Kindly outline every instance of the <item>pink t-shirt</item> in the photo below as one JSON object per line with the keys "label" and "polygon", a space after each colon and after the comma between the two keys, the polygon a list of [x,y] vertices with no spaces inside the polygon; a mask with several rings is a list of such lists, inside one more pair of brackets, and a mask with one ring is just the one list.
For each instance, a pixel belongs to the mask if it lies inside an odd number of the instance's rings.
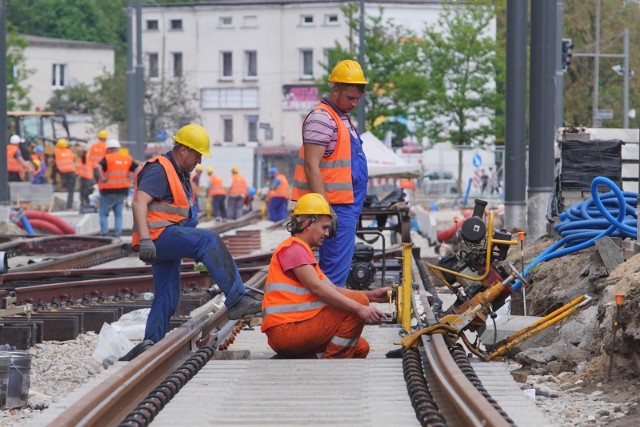
{"label": "pink t-shirt", "polygon": [[[338,133],[338,129],[336,124],[332,117],[324,110],[318,108],[311,111],[307,117],[303,125],[303,143],[307,143],[320,145],[324,145],[326,149],[323,157],[327,157],[332,154],[337,143]],[[330,102],[325,97],[322,102],[332,107],[337,113],[351,134],[357,138],[357,133],[350,120],[350,114],[341,112]]]}
{"label": "pink t-shirt", "polygon": [[314,266],[318,263],[313,256],[309,254],[304,246],[297,242],[295,242],[287,248],[282,249],[278,254],[278,261],[285,275],[293,280],[298,280],[293,271],[294,268],[304,265],[310,265]]}

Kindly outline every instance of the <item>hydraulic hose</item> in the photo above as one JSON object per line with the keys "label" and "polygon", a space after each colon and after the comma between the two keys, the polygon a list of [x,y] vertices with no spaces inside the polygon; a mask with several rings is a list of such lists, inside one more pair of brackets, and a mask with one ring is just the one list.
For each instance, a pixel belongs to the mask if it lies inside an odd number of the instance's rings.
{"label": "hydraulic hose", "polygon": [[[544,251],[528,264],[521,274],[526,277],[531,269],[538,264],[543,262],[576,252],[594,245],[597,240],[605,236],[637,239],[637,193],[621,191],[615,183],[606,177],[599,176],[593,179],[590,188],[592,197],[585,201],[574,205],[560,215],[561,223],[555,226],[554,230],[563,237]],[[598,187],[601,183],[612,190],[602,194],[598,194]],[[523,283],[517,279],[511,287],[512,291],[517,291]]]}

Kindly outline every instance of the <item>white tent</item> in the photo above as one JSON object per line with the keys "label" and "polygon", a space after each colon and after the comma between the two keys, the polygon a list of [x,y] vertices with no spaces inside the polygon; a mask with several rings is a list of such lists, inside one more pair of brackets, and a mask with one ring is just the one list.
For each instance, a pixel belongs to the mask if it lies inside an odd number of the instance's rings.
{"label": "white tent", "polygon": [[376,137],[371,132],[367,131],[361,135],[363,142],[363,149],[367,158],[368,168],[370,178],[419,178],[421,173],[421,168],[419,164],[410,164],[396,154]]}

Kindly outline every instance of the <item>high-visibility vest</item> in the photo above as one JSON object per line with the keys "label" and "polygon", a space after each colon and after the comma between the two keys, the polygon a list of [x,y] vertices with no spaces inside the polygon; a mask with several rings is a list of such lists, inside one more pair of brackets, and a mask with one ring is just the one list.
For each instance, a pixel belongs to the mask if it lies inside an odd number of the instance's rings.
{"label": "high-visibility vest", "polygon": [[[297,237],[292,236],[281,243],[272,256],[268,271],[264,293],[262,308],[264,312],[264,317],[261,329],[263,332],[270,328],[281,324],[290,323],[311,319],[327,305],[313,294],[300,282],[287,276],[278,262],[278,255],[284,248],[288,248],[295,242],[302,244],[309,254],[313,257],[313,252],[306,242]],[[327,279],[316,262],[315,270],[321,280]]]}
{"label": "high-visibility vest", "polygon": [[[162,202],[158,200],[154,200],[148,205],[147,216],[147,222],[151,239],[156,240],[167,226],[177,224],[188,218],[189,214],[190,204],[178,175],[171,161],[166,157],[161,155],[151,159],[147,162],[159,162],[164,168],[172,195],[173,200],[173,204]],[[132,234],[132,246],[134,250],[138,249],[140,238],[138,230],[134,230]],[[138,188],[136,183],[134,194],[134,199]]]}
{"label": "high-visibility vest", "polygon": [[15,157],[16,152],[19,150],[19,146],[16,144],[8,144],[7,147],[7,170],[10,172],[23,173],[24,169],[22,163],[17,159]]}
{"label": "high-visibility vest", "polygon": [[91,163],[94,167],[99,164],[102,159],[106,154],[106,143],[99,140],[90,146],[89,157]]}
{"label": "high-visibility vest", "polygon": [[238,174],[233,174],[231,178],[231,185],[228,192],[229,196],[242,195],[248,195],[248,187],[246,181],[244,177]]}
{"label": "high-visibility vest", "polygon": [[208,192],[208,196],[211,197],[218,195],[226,195],[226,191],[224,187],[222,178],[219,175],[211,174],[209,178],[210,182],[210,186]]}
{"label": "high-visibility vest", "polygon": [[105,154],[106,166],[106,171],[104,171],[103,176],[106,181],[98,184],[99,190],[114,189],[128,189],[130,186],[130,169],[133,161],[131,157],[117,152]]}
{"label": "high-visibility vest", "polygon": [[401,179],[400,182],[400,188],[405,189],[415,189],[415,181],[412,179]]}
{"label": "high-visibility vest", "polygon": [[55,164],[58,171],[62,173],[75,172],[76,167],[74,161],[74,153],[68,148],[56,148],[54,151]]}
{"label": "high-visibility vest", "polygon": [[278,173],[275,178],[279,179],[279,184],[273,191],[271,197],[278,197],[285,198],[289,199],[290,194],[289,193],[289,186],[287,178],[284,174]]}
{"label": "high-visibility vest", "polygon": [[[354,202],[353,187],[351,172],[351,140],[349,131],[339,116],[332,107],[324,103],[320,103],[313,109],[323,109],[330,115],[337,125],[337,141],[335,149],[331,155],[325,158],[321,159],[319,167],[324,184],[325,193],[330,204],[345,204]],[[308,181],[304,169],[304,143],[299,152],[294,174],[292,200],[297,201],[301,196],[310,192]]]}
{"label": "high-visibility vest", "polygon": [[87,179],[92,180],[94,176],[94,170],[91,162],[89,158],[88,154],[85,154],[85,162],[82,161],[82,156],[78,157],[76,172],[77,175],[83,178]]}

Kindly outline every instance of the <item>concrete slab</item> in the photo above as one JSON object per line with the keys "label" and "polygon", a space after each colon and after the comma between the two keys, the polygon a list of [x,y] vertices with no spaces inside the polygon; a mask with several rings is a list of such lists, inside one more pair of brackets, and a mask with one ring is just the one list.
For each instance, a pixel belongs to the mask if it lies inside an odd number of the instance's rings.
{"label": "concrete slab", "polygon": [[[534,316],[525,316],[506,315],[495,318],[495,330],[491,321],[487,321],[486,326],[486,330],[480,335],[480,339],[486,348],[492,348],[494,342],[498,342],[529,326],[542,318]],[[532,347],[538,347],[553,334],[553,328],[547,328],[536,335],[526,340],[517,347],[521,350]]]}

